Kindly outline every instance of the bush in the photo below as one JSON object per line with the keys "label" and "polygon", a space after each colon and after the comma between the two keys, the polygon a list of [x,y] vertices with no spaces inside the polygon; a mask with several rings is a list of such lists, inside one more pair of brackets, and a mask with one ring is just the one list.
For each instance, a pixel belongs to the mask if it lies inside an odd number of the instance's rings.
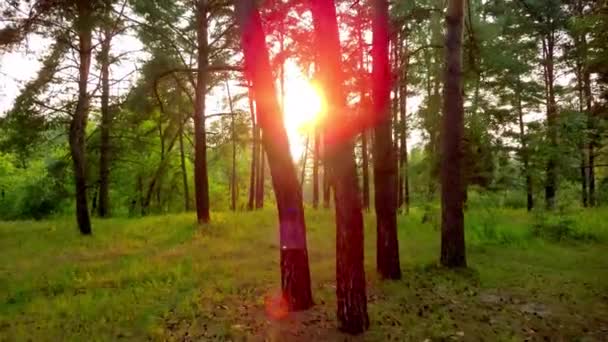
{"label": "bush", "polygon": [[67,193],[64,188],[64,172],[67,166],[65,162],[51,161],[47,163],[42,162],[32,163],[27,169],[5,168],[7,172],[3,175],[1,184],[2,192],[0,199],[0,219],[4,220],[27,219],[34,219],[39,220],[57,213],[63,206],[67,197]]}
{"label": "bush", "polygon": [[597,237],[590,232],[583,231],[576,226],[576,221],[571,217],[563,213],[549,217],[545,212],[538,211],[535,216],[535,221],[532,227],[532,234],[537,237],[548,240],[557,242],[566,241],[597,241]]}

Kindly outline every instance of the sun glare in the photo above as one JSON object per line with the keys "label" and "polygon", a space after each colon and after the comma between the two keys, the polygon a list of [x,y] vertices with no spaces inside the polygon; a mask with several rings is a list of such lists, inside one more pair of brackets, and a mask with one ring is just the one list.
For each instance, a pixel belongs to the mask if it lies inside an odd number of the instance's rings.
{"label": "sun glare", "polygon": [[296,78],[294,79],[288,79],[285,85],[284,122],[289,137],[292,155],[294,158],[298,158],[304,150],[307,136],[313,132],[315,126],[320,120],[323,114],[323,102],[320,90],[317,85],[310,81],[303,78]]}

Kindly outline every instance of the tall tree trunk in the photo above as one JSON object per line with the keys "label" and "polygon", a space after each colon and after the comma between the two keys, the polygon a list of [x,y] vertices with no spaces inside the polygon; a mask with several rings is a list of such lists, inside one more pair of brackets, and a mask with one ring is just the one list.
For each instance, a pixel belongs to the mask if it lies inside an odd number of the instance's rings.
{"label": "tall tree trunk", "polygon": [[231,178],[231,210],[234,211],[236,210],[237,195],[237,185],[236,162],[236,149],[237,147],[236,136],[235,115],[228,79],[225,80],[227,94],[228,98],[229,109],[231,114],[231,129],[232,151]]}
{"label": "tall tree trunk", "polygon": [[590,133],[588,148],[588,171],[587,169],[589,193],[588,198],[589,204],[592,208],[596,205],[595,186],[595,156],[596,134],[596,130],[592,105],[593,101],[591,90],[591,79],[587,57],[588,47],[586,37],[583,33],[581,41],[583,50],[584,63],[583,70],[583,79],[584,93],[587,116],[587,126]]}
{"label": "tall tree trunk", "polygon": [[[390,123],[394,154],[395,156],[398,152],[399,147],[398,144],[399,143],[397,126],[399,113],[399,105],[400,101],[399,96],[399,87],[397,74],[392,70],[399,70],[400,51],[399,50],[400,42],[399,44],[400,38],[396,31],[392,40],[389,40],[389,46],[392,51],[392,60],[389,56],[390,85],[391,83],[393,97],[391,102],[390,95],[391,91],[389,87],[389,116],[392,122]],[[395,192],[399,184],[395,183]],[[397,166],[397,161],[395,158],[394,162]],[[373,114],[378,115],[378,112]]]}
{"label": "tall tree trunk", "polygon": [[521,88],[521,82],[518,76],[516,88],[517,108],[519,128],[519,135],[521,147],[521,154],[523,162],[524,172],[526,184],[527,204],[527,210],[530,211],[534,208],[533,187],[531,173],[529,163],[529,153],[527,143],[527,139],[525,133],[525,127],[523,119],[523,112]]}
{"label": "tall tree trunk", "polygon": [[343,84],[344,77],[342,73],[340,46],[334,0],[310,0],[316,39],[316,47],[319,51],[319,67],[323,89],[326,96],[329,116],[324,135],[324,143],[326,160],[332,175],[332,181],[335,191],[334,199],[335,203],[337,233],[336,242],[336,284],[338,324],[341,331],[352,334],[358,334],[368,329],[369,323],[367,308],[364,262],[363,229],[363,216],[356,169],[352,138],[357,132],[341,132],[343,122],[348,119],[346,111],[346,100]]}
{"label": "tall tree trunk", "polygon": [[408,161],[407,138],[407,95],[408,87],[407,89],[409,62],[409,53],[406,36],[404,32],[403,42],[404,46],[401,54],[400,69],[398,70],[399,74],[400,124],[399,129],[400,127],[399,173],[399,194],[398,207],[404,207],[406,213],[409,213],[409,192]]}
{"label": "tall tree trunk", "polygon": [[324,162],[323,165],[323,185],[322,183],[323,191],[323,208],[327,209],[330,208],[331,188],[331,180],[330,182],[331,177],[330,173],[329,168],[326,162]]}
{"label": "tall tree trunk", "polygon": [[87,202],[86,157],[85,135],[89,109],[89,96],[87,92],[87,87],[91,61],[92,39],[92,9],[90,3],[85,0],[80,0],[76,3],[78,14],[76,21],[76,30],[78,34],[79,44],[78,48],[79,62],[78,99],[76,108],[70,124],[69,135],[69,142],[74,171],[76,196],[76,209],[77,221],[80,232],[84,235],[89,235],[92,233]]}
{"label": "tall tree trunk", "polygon": [[306,175],[306,168],[308,156],[309,143],[310,137],[307,133],[307,135],[304,150],[302,160],[302,165],[300,181],[300,188],[302,192],[303,195],[304,193],[304,187]]}
{"label": "tall tree trunk", "polygon": [[318,210],[319,200],[319,168],[320,160],[319,162],[320,154],[320,136],[319,132],[317,128],[315,128],[314,137],[314,141],[313,164],[313,182],[312,180],[313,186],[313,208]]}
{"label": "tall tree trunk", "polygon": [[555,42],[554,31],[550,32],[542,39],[543,51],[544,70],[547,94],[546,104],[547,112],[548,139],[550,143],[551,149],[547,163],[546,170],[545,195],[546,208],[550,210],[554,209],[555,205],[556,190],[557,184],[557,164],[556,159],[557,139],[557,109],[555,100],[554,85],[554,52]]}
{"label": "tall tree trunk", "polygon": [[[428,121],[429,145],[428,151],[430,160],[428,192],[428,200],[432,200],[435,196],[437,185],[437,176],[440,163],[440,138],[439,140],[441,116],[440,114],[442,102],[440,91],[441,87],[442,52],[438,49],[431,52],[429,58],[430,70],[427,89],[429,100],[429,111],[427,121]],[[441,13],[434,11],[431,15],[431,23],[430,27],[431,43],[437,45],[441,44],[442,37],[441,18]],[[441,0],[435,0],[435,5],[441,8],[445,3]]]}
{"label": "tall tree trunk", "polygon": [[104,39],[101,44],[100,58],[101,64],[101,81],[102,85],[101,100],[101,114],[100,137],[99,182],[99,197],[98,216],[105,217],[109,215],[109,177],[110,169],[109,164],[110,160],[110,128],[112,119],[109,107],[110,86],[109,77],[109,70],[110,62],[109,57],[112,35],[111,29],[107,27],[104,30]]}
{"label": "tall tree trunk", "polygon": [[[587,158],[585,142],[583,137],[583,142],[580,147],[581,160],[580,161],[581,190],[581,199],[583,207],[588,207],[588,206],[587,173],[586,165]],[[577,87],[579,107],[579,113],[584,116],[585,108],[585,101],[583,81],[583,67],[581,62],[577,60],[576,67],[576,73]],[[579,39],[575,37],[575,43],[578,51],[581,44]]]}
{"label": "tall tree trunk", "polygon": [[[256,209],[260,209],[264,207],[265,187],[265,172],[266,168],[265,163],[266,159],[266,155],[263,144],[259,146],[258,169],[258,177],[256,183]],[[263,142],[264,137],[263,136],[264,134],[259,127],[260,142]],[[259,114],[259,108],[258,111]]]}
{"label": "tall tree trunk", "polygon": [[464,0],[449,0],[447,16],[446,15],[447,28],[445,44],[446,50],[446,56],[442,139],[441,177],[442,217],[441,252],[441,264],[448,267],[466,267],[463,205],[464,199],[463,174],[462,170],[463,164],[463,151],[464,117],[462,83],[462,44]]}
{"label": "tall tree trunk", "polygon": [[281,110],[278,103],[263,30],[259,13],[255,6],[255,0],[244,0],[235,2],[237,22],[240,26],[242,47],[245,59],[245,66],[253,85],[258,114],[259,123],[264,132],[262,142],[267,154],[277,205],[279,220],[281,254],[280,252],[281,278],[283,297],[291,311],[309,309],[313,304],[311,290],[306,238],[306,231],[302,197],[295,169],[290,152],[288,138],[282,120]]}
{"label": "tall tree trunk", "polygon": [[[360,6],[357,9],[357,14],[359,18],[357,22],[357,37],[359,48],[358,47],[359,70],[361,79],[359,81],[359,107],[360,115],[370,115],[369,110],[370,110],[369,101],[366,95],[367,88],[365,82],[367,71],[364,58],[365,44],[362,33],[363,29],[362,25],[363,19]],[[369,210],[370,199],[369,178],[369,155],[367,130],[363,130],[361,133],[361,142],[362,174],[362,195],[363,207],[365,210]]]}
{"label": "tall tree trunk", "polygon": [[196,16],[197,21],[198,69],[195,96],[194,117],[195,153],[195,194],[197,214],[197,219],[199,223],[206,223],[210,221],[209,202],[209,195],[207,165],[207,153],[205,123],[206,92],[207,84],[208,48],[208,43],[207,0],[198,0]]}
{"label": "tall tree trunk", "polygon": [[[364,210],[369,210],[370,202],[369,172],[369,163],[368,130],[364,130],[361,134],[362,164],[362,202]],[[364,115],[369,115],[369,113],[364,113]]]}
{"label": "tall tree trunk", "polygon": [[184,128],[184,124],[185,120],[181,119],[179,130],[179,137],[180,159],[180,164],[182,177],[184,197],[184,209],[187,213],[190,209],[189,202],[190,201],[189,192],[188,180],[186,167],[184,146],[183,142]]}
{"label": "tall tree trunk", "polygon": [[249,86],[248,98],[249,100],[249,107],[251,115],[252,129],[252,155],[250,175],[249,197],[247,206],[248,210],[253,210],[254,206],[254,202],[256,194],[256,188],[258,156],[259,129],[256,122],[255,107],[254,108],[253,96],[251,92],[251,86]]}
{"label": "tall tree trunk", "polygon": [[390,114],[390,101],[391,71],[389,57],[389,25],[388,0],[374,0],[372,4],[374,13],[372,20],[373,34],[373,70],[372,74],[373,112],[378,118],[374,131],[375,136],[373,145],[374,161],[374,170],[375,204],[377,227],[377,268],[382,278],[389,279],[401,279],[397,230],[397,219],[396,215],[397,207],[397,173],[395,155],[392,143],[392,138]]}

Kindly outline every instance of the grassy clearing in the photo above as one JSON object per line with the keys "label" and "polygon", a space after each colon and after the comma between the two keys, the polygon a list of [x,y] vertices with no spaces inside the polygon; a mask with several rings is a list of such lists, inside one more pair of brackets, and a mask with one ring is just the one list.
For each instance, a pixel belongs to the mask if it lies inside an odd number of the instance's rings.
{"label": "grassy clearing", "polygon": [[[192,214],[152,217],[140,219],[114,219],[94,222],[94,237],[80,237],[71,220],[0,223],[0,341],[41,340],[101,341],[114,340],[335,340],[344,338],[335,330],[334,229],[332,214],[327,211],[307,211],[309,249],[316,306],[310,311],[293,315],[282,321],[273,321],[265,313],[265,300],[279,291],[277,224],[273,209],[251,213],[213,213],[213,224],[197,230]],[[436,267],[439,245],[439,234],[435,223],[422,224],[422,209],[399,218],[403,281],[381,282],[374,273],[374,217],[366,216],[366,261],[371,329],[361,339],[373,341],[443,339],[508,341],[515,340],[603,340],[608,334],[608,213],[599,209],[554,216],[529,215],[520,210],[476,209],[467,213],[468,270],[451,271]]]}

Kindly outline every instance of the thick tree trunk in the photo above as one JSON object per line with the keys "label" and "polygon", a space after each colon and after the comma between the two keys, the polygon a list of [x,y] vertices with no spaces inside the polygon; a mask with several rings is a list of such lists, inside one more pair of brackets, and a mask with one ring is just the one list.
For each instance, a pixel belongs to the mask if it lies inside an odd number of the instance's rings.
{"label": "thick tree trunk", "polygon": [[69,142],[71,155],[73,162],[76,196],[76,209],[77,221],[80,232],[85,235],[89,235],[92,233],[88,208],[87,201],[86,160],[86,153],[85,138],[89,107],[89,96],[87,92],[87,87],[91,61],[92,39],[91,8],[89,2],[85,0],[80,0],[76,3],[78,12],[78,16],[76,20],[76,29],[78,33],[79,45],[78,47],[79,63],[78,99],[76,108],[70,124],[69,135]]}
{"label": "thick tree trunk", "polygon": [[101,94],[101,111],[100,142],[99,179],[99,197],[98,216],[105,217],[109,215],[109,197],[110,151],[110,128],[112,119],[109,107],[109,91],[110,93],[109,70],[110,62],[109,57],[112,35],[110,28],[104,28],[104,40],[102,41],[100,54],[102,91]]}
{"label": "thick tree trunk", "polygon": [[253,96],[251,92],[251,88],[250,86],[248,95],[249,103],[249,107],[251,115],[252,129],[252,156],[250,174],[250,180],[249,193],[248,204],[247,206],[248,210],[253,210],[256,192],[256,181],[258,158],[259,129],[257,126],[256,120],[255,109],[253,100]]}
{"label": "thick tree trunk", "polygon": [[314,141],[313,164],[313,178],[312,182],[313,188],[313,208],[318,210],[319,200],[319,169],[320,159],[319,161],[320,155],[320,135],[317,129],[315,127],[314,137]]}
{"label": "thick tree trunk", "polygon": [[207,0],[198,0],[196,17],[197,21],[198,64],[198,69],[195,96],[194,117],[195,153],[195,195],[197,214],[197,219],[199,223],[207,223],[210,219],[210,210],[207,166],[207,155],[205,125],[205,117],[207,78],[207,74],[206,69],[208,65],[208,43]]}
{"label": "thick tree trunk", "polygon": [[359,132],[346,132],[349,136],[340,131],[345,120],[349,120],[346,113],[346,100],[344,91],[339,38],[334,0],[310,0],[315,31],[316,47],[319,52],[318,62],[323,88],[328,104],[328,120],[324,135],[324,143],[326,160],[330,170],[335,191],[336,223],[337,227],[336,248],[336,284],[338,325],[340,330],[352,334],[360,334],[369,328],[367,309],[364,263],[363,224],[362,208],[353,149],[352,137]]}
{"label": "thick tree trunk", "polygon": [[375,204],[377,227],[377,270],[384,279],[401,279],[397,230],[397,220],[396,216],[397,206],[397,173],[395,155],[392,143],[392,131],[390,116],[390,96],[391,74],[389,59],[389,23],[388,0],[373,0],[374,15],[372,20],[373,36],[373,70],[372,75],[373,115],[379,116],[374,131],[375,136],[373,145],[374,163],[374,170]]}
{"label": "thick tree trunk", "polygon": [[527,210],[530,211],[534,208],[533,187],[531,173],[529,163],[529,153],[527,143],[527,139],[525,135],[525,128],[523,118],[523,110],[521,92],[521,83],[518,77],[517,83],[516,90],[518,121],[519,125],[519,133],[521,148],[521,154],[523,162],[524,172],[526,184],[527,204]]}
{"label": "thick tree trunk", "polygon": [[441,252],[441,264],[448,267],[466,267],[463,205],[464,199],[463,174],[462,170],[463,160],[464,113],[463,104],[462,79],[462,44],[464,0],[448,0],[447,24],[446,41],[445,39],[446,53],[444,100],[442,134],[441,183],[442,217]]}
{"label": "thick tree trunk", "polygon": [[283,297],[291,311],[304,310],[310,308],[313,304],[311,290],[306,238],[306,231],[302,198],[295,169],[290,152],[287,134],[283,125],[281,113],[277,98],[260,16],[255,6],[254,0],[244,0],[235,2],[237,22],[240,26],[242,47],[244,53],[246,69],[253,83],[255,100],[257,106],[259,123],[263,130],[262,142],[267,154],[277,205],[279,219],[281,252],[280,259]]}

